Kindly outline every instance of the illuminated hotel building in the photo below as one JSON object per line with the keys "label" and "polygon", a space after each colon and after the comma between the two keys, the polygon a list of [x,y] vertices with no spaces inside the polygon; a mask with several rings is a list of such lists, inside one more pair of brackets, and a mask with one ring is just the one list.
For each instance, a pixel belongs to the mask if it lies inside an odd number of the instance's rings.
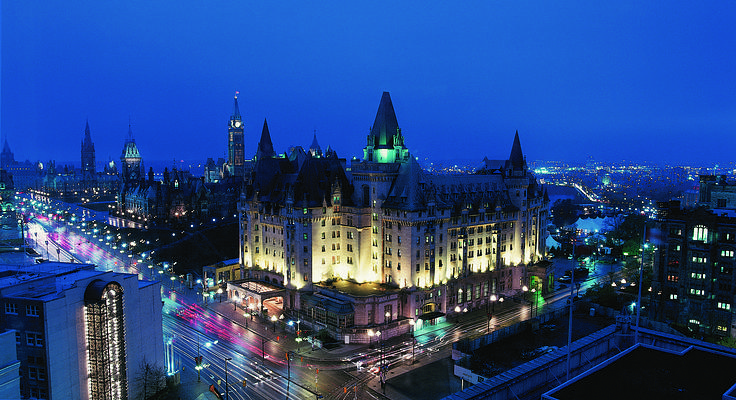
{"label": "illuminated hotel building", "polygon": [[96,271],[93,265],[56,263],[49,262],[29,267],[0,266],[0,330],[14,330],[17,354],[20,361],[20,398],[55,399],[127,399],[138,398],[140,388],[134,384],[142,364],[164,366],[164,350],[159,282],[138,281],[137,275]]}
{"label": "illuminated hotel building", "polygon": [[[549,201],[545,191],[528,168],[522,152],[518,133],[514,136],[509,159],[484,161],[474,174],[432,174],[424,171],[410,153],[397,120],[389,93],[384,92],[361,159],[354,158],[349,165],[328,147],[323,155],[297,147],[287,156],[277,156],[273,150],[270,134],[265,123],[253,169],[240,203],[240,261],[246,281],[268,281],[274,288],[267,294],[260,294],[235,283],[228,285],[231,297],[247,306],[277,295],[283,297],[283,308],[340,337],[349,336],[351,341],[368,341],[368,329],[383,327],[389,336],[407,332],[410,320],[427,322],[454,313],[455,306],[469,310],[485,307],[492,294],[516,294],[527,284],[543,289],[548,278],[543,271],[534,276],[528,267],[544,257]],[[367,283],[380,284],[375,290],[369,289]]]}

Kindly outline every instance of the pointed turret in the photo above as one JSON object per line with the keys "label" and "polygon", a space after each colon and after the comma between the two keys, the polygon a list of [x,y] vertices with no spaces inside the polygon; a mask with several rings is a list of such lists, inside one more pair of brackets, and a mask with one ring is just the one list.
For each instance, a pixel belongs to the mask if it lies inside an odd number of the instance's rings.
{"label": "pointed turret", "polygon": [[87,119],[84,133],[84,137],[81,148],[82,179],[86,182],[95,180],[96,171],[95,152],[94,143],[92,142],[88,119]]}
{"label": "pointed turret", "polygon": [[316,134],[316,130],[314,130],[314,134],[312,143],[310,146],[309,151],[313,157],[320,156],[322,155],[322,152],[317,140]]}
{"label": "pointed turret", "polygon": [[239,92],[236,91],[236,93],[234,97],[234,102],[233,109],[231,117],[232,120],[242,120],[241,115],[239,110],[238,101],[238,96]]}
{"label": "pointed turret", "polygon": [[273,147],[266,119],[264,119],[264,123],[261,136],[260,138],[256,155],[256,159],[260,159],[274,157],[275,153]]}
{"label": "pointed turret", "polygon": [[509,160],[513,169],[526,169],[526,165],[524,157],[522,151],[519,138],[518,130],[517,129],[514,139],[510,155]]}
{"label": "pointed turret", "polygon": [[86,143],[91,143],[91,137],[89,125],[88,119],[87,121],[86,119],[85,135],[84,139]]}
{"label": "pointed turret", "polygon": [[0,154],[0,166],[3,168],[7,168],[11,165],[15,163],[14,155],[10,148],[8,143],[7,138],[5,138],[2,151]]}
{"label": "pointed turret", "polygon": [[383,163],[402,162],[407,160],[409,156],[408,150],[405,148],[403,136],[399,127],[389,92],[383,92],[377,113],[372,127],[367,139],[367,144],[364,150],[364,160]]}
{"label": "pointed turret", "polygon": [[[397,120],[390,96],[388,92],[383,92],[382,96],[373,126],[370,133],[369,144],[373,144],[375,149],[394,149],[395,137],[400,136],[400,133]],[[400,143],[396,143],[403,146],[403,137]]]}

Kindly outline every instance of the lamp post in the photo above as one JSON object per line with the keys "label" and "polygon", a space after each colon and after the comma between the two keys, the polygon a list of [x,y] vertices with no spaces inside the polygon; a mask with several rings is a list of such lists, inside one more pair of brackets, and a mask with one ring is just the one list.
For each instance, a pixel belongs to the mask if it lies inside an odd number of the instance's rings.
{"label": "lamp post", "polygon": [[457,315],[457,321],[459,324],[460,320],[460,315],[461,309],[459,305],[455,307],[454,310]]}
{"label": "lamp post", "polygon": [[229,400],[229,394],[228,379],[228,375],[227,362],[233,359],[229,357],[224,359],[225,361],[225,382],[226,396],[226,400]]}
{"label": "lamp post", "polygon": [[50,259],[48,247],[49,242],[47,241],[49,240],[45,240],[46,249],[47,257],[45,258]]}
{"label": "lamp post", "polygon": [[412,328],[412,354],[411,365],[413,365],[414,364],[415,348],[416,341],[415,336],[415,327],[416,323],[414,319],[408,321]]}
{"label": "lamp post", "polygon": [[373,337],[375,334],[373,330],[371,329],[370,328],[367,332],[367,334],[369,337],[369,347],[373,348],[372,347],[373,345],[372,343]]}
{"label": "lamp post", "polygon": [[[532,313],[534,310],[534,308],[533,308],[536,303],[537,306],[537,312],[538,310],[537,298],[537,292],[536,288],[532,288],[531,291],[533,294],[533,300],[534,298],[532,305]],[[533,313],[532,314],[533,316]]]}
{"label": "lamp post", "polygon": [[497,300],[497,296],[493,293],[490,297],[490,301],[492,305],[491,313],[488,316],[487,332],[491,333],[490,332],[490,324],[493,317],[493,315],[495,311],[495,303]]}
{"label": "lamp post", "polygon": [[[524,285],[522,288],[523,293],[524,301],[527,301],[527,293],[529,290],[528,286]],[[533,303],[530,302],[530,320],[532,311]]]}
{"label": "lamp post", "polygon": [[276,316],[274,315],[271,316],[271,320],[273,323],[273,332],[275,332],[276,322],[278,320]]}

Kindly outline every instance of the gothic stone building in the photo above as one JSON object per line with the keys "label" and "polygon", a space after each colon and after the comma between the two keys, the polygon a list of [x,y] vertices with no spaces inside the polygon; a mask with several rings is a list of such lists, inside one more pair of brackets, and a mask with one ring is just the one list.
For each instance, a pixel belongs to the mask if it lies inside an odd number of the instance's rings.
{"label": "gothic stone building", "polygon": [[[353,159],[349,167],[329,147],[324,155],[297,147],[289,155],[276,156],[265,122],[251,176],[239,204],[240,224],[240,264],[246,281],[267,281],[274,285],[270,294],[283,296],[283,309],[319,328],[325,328],[342,340],[367,342],[373,329],[381,329],[385,337],[407,332],[412,324],[427,324],[456,312],[487,307],[491,295],[517,295],[525,284],[542,288],[545,276],[531,277],[526,267],[544,258],[549,199],[526,165],[517,131],[508,160],[485,160],[476,173],[447,175],[426,173],[410,153],[398,124],[389,93],[384,92],[361,159]],[[244,288],[245,284],[231,283],[228,287],[232,296],[247,305],[259,307],[266,296]]]}

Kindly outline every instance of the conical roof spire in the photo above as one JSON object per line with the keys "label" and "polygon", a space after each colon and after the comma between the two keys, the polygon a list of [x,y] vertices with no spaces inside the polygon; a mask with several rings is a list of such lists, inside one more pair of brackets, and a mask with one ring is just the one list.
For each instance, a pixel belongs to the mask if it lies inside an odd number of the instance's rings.
{"label": "conical roof spire", "polygon": [[[389,92],[383,92],[382,96],[373,126],[371,130],[369,143],[378,149],[385,148],[394,149],[394,137],[397,136],[401,139],[399,128],[393,105],[390,97]],[[403,146],[403,140],[398,144]]]}
{"label": "conical roof spire", "polygon": [[509,159],[511,166],[515,169],[525,169],[525,162],[520,143],[518,131],[517,129],[514,139]]}
{"label": "conical roof spire", "polygon": [[322,153],[321,149],[318,143],[316,135],[316,128],[314,131],[313,141],[311,145],[310,146],[309,150],[312,155],[312,156],[321,155]]}
{"label": "conical roof spire", "polygon": [[236,91],[234,97],[234,102],[233,109],[231,117],[232,120],[241,120],[242,118],[239,110],[238,101],[238,97],[239,91]]}
{"label": "conical roof spire", "polygon": [[260,140],[259,141],[256,157],[258,159],[273,157],[275,154],[268,127],[266,118],[264,119],[264,123]]}
{"label": "conical roof spire", "polygon": [[86,122],[86,125],[84,133],[84,137],[83,142],[85,146],[89,146],[92,142],[88,119]]}
{"label": "conical roof spire", "polygon": [[134,142],[133,134],[132,131],[132,127],[130,117],[129,118],[129,128],[128,132],[127,141],[131,141]]}

